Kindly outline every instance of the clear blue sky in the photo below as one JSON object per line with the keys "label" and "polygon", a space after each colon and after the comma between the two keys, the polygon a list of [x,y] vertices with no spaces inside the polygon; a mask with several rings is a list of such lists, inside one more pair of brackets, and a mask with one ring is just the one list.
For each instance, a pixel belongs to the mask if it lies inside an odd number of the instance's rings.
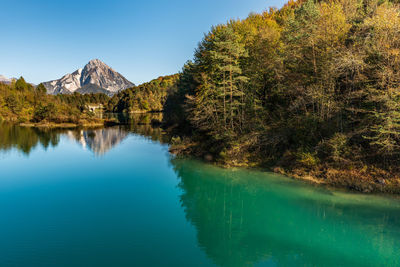
{"label": "clear blue sky", "polygon": [[232,18],[244,18],[251,12],[261,12],[269,7],[281,7],[285,1],[278,0],[137,0],[71,0],[67,1],[55,0],[0,0],[0,73],[8,77],[24,76],[27,81],[35,83],[56,79],[85,65],[90,59],[99,58],[136,84],[148,81],[159,76],[178,72],[186,61],[192,58],[195,47],[212,25],[223,23]]}

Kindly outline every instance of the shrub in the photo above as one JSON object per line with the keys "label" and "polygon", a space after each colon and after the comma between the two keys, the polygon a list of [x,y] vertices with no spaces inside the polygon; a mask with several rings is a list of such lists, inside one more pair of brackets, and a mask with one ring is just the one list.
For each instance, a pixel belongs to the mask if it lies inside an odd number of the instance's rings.
{"label": "shrub", "polygon": [[319,164],[319,159],[316,155],[316,153],[302,152],[296,154],[296,162],[301,166],[306,168],[311,169],[315,167]]}
{"label": "shrub", "polygon": [[48,103],[50,104],[44,105],[46,106],[40,105],[35,109],[33,117],[33,121],[38,122],[42,121],[46,119],[50,121],[53,117],[54,118],[56,112],[56,108],[54,104],[52,103]]}
{"label": "shrub", "polygon": [[16,114],[20,112],[22,108],[22,104],[19,99],[15,94],[9,94],[5,99],[6,105],[12,112]]}
{"label": "shrub", "polygon": [[319,157],[325,160],[331,161],[334,162],[340,162],[344,160],[350,153],[350,148],[348,145],[348,140],[347,136],[341,133],[336,133],[333,137],[328,140],[320,142],[320,143],[317,147],[317,152]]}

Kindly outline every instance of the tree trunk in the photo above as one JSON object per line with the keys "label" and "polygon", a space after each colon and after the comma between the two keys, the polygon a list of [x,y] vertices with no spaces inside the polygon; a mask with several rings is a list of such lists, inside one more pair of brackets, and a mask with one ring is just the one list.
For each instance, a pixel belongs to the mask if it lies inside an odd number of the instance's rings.
{"label": "tree trunk", "polygon": [[230,65],[230,113],[231,119],[230,117],[231,125],[232,130],[234,130],[233,115],[233,84],[232,69],[232,65]]}
{"label": "tree trunk", "polygon": [[226,130],[226,74],[224,69],[223,76],[223,84],[224,82],[223,87],[223,111],[224,127]]}

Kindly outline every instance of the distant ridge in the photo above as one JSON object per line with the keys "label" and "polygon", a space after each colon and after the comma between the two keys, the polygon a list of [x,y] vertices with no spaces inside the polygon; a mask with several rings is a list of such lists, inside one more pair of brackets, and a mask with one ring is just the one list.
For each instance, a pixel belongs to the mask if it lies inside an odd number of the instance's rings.
{"label": "distant ridge", "polygon": [[7,84],[11,84],[12,80],[13,79],[10,79],[2,75],[0,75],[0,82],[3,83]]}
{"label": "distant ridge", "polygon": [[129,81],[119,73],[114,70],[99,59],[92,60],[81,69],[79,69],[72,73],[66,75],[59,79],[43,83],[49,94],[70,94],[76,92],[83,94],[92,93],[104,93],[110,95],[112,95],[122,90],[135,86],[132,82]]}

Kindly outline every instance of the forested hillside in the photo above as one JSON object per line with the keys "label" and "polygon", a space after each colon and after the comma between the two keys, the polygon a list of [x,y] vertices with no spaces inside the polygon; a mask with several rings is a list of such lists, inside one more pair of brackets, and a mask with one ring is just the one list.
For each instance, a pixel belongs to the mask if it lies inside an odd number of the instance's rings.
{"label": "forested hillside", "polygon": [[153,112],[162,111],[168,94],[175,88],[177,80],[179,79],[179,74],[160,77],[149,82],[122,91],[112,97],[108,105],[108,109],[113,112],[126,112],[130,113]]}
{"label": "forested hillside", "polygon": [[88,109],[88,105],[103,106],[103,110],[107,112],[130,113],[160,112],[163,110],[167,96],[171,92],[176,90],[176,85],[180,75],[176,74],[174,75],[160,77],[149,82],[122,91],[112,97],[101,93],[93,94],[81,94],[76,92],[72,94],[47,95],[45,87],[41,84],[36,87],[26,82],[22,77],[9,85],[0,82],[0,119],[21,123],[32,122],[72,123],[76,124],[83,121],[97,121],[92,112]]}
{"label": "forested hillside", "polygon": [[165,125],[180,138],[173,138],[172,150],[178,153],[191,153],[213,159],[228,165],[276,166],[277,171],[364,191],[382,191],[399,192],[400,128],[400,12],[399,4],[386,1],[364,0],[310,1],[291,1],[279,10],[272,9],[261,14],[252,14],[245,20],[232,20],[225,24],[215,26],[204,37],[196,49],[193,61],[189,61],[184,67],[176,89],[168,97],[165,107]]}
{"label": "forested hillside", "polygon": [[8,85],[0,82],[0,120],[5,120],[13,122],[26,123],[32,122],[35,123],[51,123],[60,124],[64,123],[79,124],[84,124],[98,122],[96,118],[86,110],[86,104],[93,103],[108,103],[108,96],[100,94],[82,95],[79,94],[54,96],[46,94],[46,89],[41,83],[36,87],[28,83],[22,77]]}

